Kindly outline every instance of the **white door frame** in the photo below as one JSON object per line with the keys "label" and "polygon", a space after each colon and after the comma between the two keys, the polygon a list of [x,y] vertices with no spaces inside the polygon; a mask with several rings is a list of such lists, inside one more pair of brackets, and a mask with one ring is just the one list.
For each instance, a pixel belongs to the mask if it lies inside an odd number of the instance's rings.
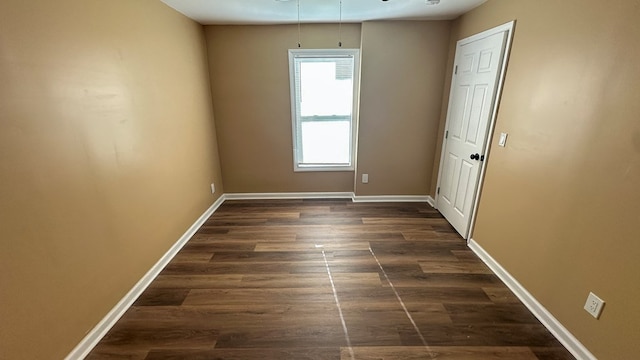
{"label": "white door frame", "polygon": [[[466,241],[472,238],[476,217],[477,210],[479,203],[479,197],[482,187],[491,143],[490,140],[492,138],[496,119],[498,107],[501,97],[506,70],[512,42],[515,25],[515,20],[509,22],[460,40],[456,44],[456,51],[459,46],[476,41],[483,38],[503,32],[506,32],[506,36],[501,67],[495,92],[495,97],[491,109],[484,152],[484,161],[481,161],[478,182],[474,196],[469,229]],[[436,189],[440,187],[445,152],[444,133],[443,134],[443,140]],[[452,102],[452,98],[449,92],[449,97],[446,120],[444,131],[447,131],[449,124],[449,109]],[[436,209],[438,208],[438,194],[436,190],[434,204]],[[455,73],[452,70],[452,78],[451,85],[453,85]]]}

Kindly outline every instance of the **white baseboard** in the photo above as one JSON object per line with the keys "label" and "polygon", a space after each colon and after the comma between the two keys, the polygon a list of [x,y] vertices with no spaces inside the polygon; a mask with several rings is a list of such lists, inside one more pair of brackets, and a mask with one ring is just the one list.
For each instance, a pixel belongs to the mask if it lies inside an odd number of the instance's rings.
{"label": "white baseboard", "polygon": [[353,195],[353,202],[424,202],[428,203],[430,196],[414,195],[383,195],[365,196]]}
{"label": "white baseboard", "polygon": [[429,205],[435,209],[435,202],[433,198],[429,195],[428,194],[426,201]]}
{"label": "white baseboard", "polygon": [[225,200],[261,200],[284,199],[331,199],[344,198],[349,199],[353,198],[353,192],[283,192],[281,193],[227,193],[223,196]]}
{"label": "white baseboard", "polygon": [[67,356],[64,360],[84,359],[98,343],[115,324],[164,268],[201,226],[215,211],[224,201],[224,196],[221,196],[218,200],[201,215],[178,240],[158,261],[110,311],[82,340]]}
{"label": "white baseboard", "polygon": [[425,196],[419,195],[386,195],[360,196],[356,195],[352,192],[284,192],[280,193],[227,193],[223,196],[225,200],[257,200],[290,199],[352,199],[353,202],[425,202],[433,206],[433,199],[430,195]]}
{"label": "white baseboard", "polygon": [[530,293],[508,272],[494,259],[474,240],[470,238],[468,246],[505,284],[524,304],[549,331],[579,360],[597,360],[597,358],[572,334],[541,304],[536,300],[534,296]]}

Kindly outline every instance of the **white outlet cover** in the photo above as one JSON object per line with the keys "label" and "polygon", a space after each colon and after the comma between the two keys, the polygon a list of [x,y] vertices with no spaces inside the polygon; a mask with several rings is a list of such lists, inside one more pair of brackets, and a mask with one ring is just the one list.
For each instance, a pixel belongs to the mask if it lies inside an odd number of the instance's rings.
{"label": "white outlet cover", "polygon": [[362,183],[366,183],[364,184],[368,183],[369,177],[368,179],[368,174],[362,174]]}
{"label": "white outlet cover", "polygon": [[212,194],[215,193],[215,187],[214,183],[211,183],[211,192]]}
{"label": "white outlet cover", "polygon": [[594,293],[590,292],[584,307],[585,310],[595,318],[598,319],[602,311],[605,302],[596,295]]}

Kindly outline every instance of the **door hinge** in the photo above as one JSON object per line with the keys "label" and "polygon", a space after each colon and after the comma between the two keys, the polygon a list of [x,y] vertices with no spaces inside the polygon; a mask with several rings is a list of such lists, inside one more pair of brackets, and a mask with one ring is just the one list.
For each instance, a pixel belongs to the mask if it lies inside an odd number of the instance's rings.
{"label": "door hinge", "polygon": [[445,133],[445,139],[448,139],[448,129]]}
{"label": "door hinge", "polygon": [[457,74],[458,68],[457,64],[455,67],[454,74]]}
{"label": "door hinge", "polygon": [[438,187],[437,189],[437,193],[439,196],[440,191],[440,187]]}
{"label": "door hinge", "polygon": [[480,161],[484,161],[485,155],[481,155],[480,160]]}

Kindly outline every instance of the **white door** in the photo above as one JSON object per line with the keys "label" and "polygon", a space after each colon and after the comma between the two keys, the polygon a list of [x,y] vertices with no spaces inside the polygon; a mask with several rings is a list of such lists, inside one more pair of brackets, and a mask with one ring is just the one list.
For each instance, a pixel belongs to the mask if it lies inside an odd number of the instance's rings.
{"label": "white door", "polygon": [[478,187],[481,165],[484,160],[486,146],[501,76],[508,31],[489,31],[458,42],[456,52],[445,131],[445,137],[442,150],[436,205],[438,209],[460,234],[466,239],[468,235],[475,204]]}

